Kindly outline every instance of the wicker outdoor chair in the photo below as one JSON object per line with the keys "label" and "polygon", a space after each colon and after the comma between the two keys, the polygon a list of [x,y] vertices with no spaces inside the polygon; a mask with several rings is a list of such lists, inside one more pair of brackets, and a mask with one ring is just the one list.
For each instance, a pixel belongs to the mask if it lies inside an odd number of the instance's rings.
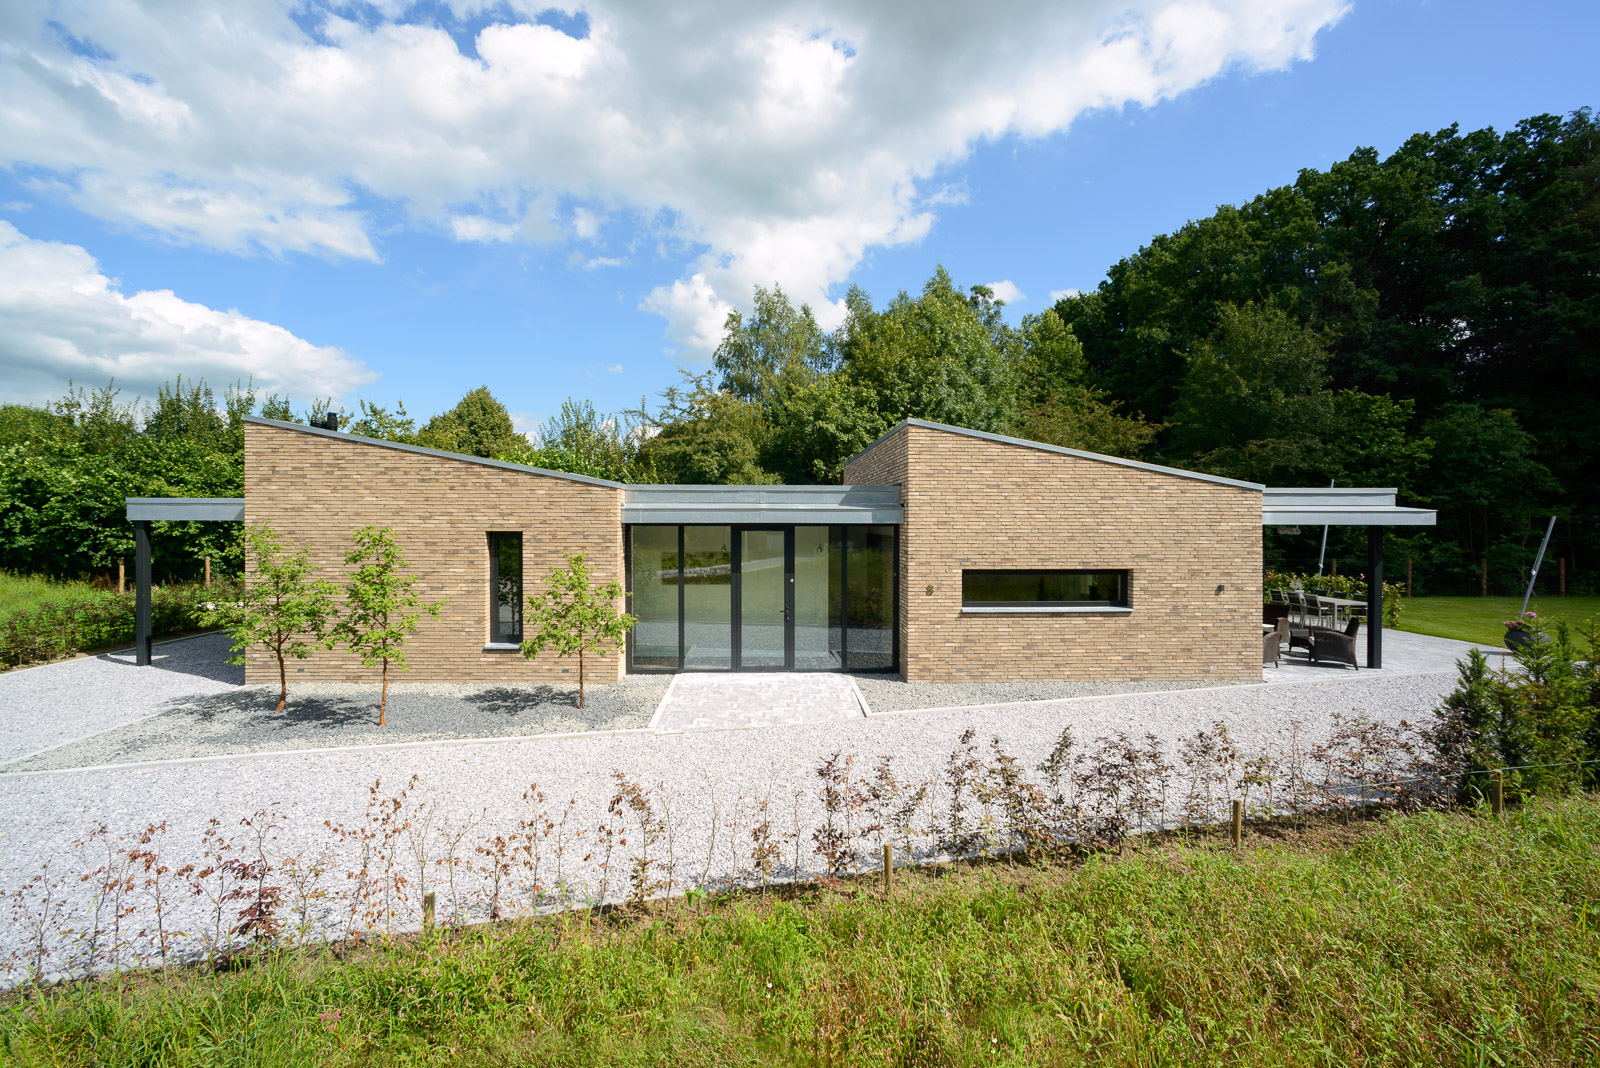
{"label": "wicker outdoor chair", "polygon": [[1277,630],[1263,634],[1263,665],[1270,664],[1276,667],[1280,667],[1281,641]]}
{"label": "wicker outdoor chair", "polygon": [[1359,671],[1356,654],[1356,638],[1362,622],[1353,618],[1343,632],[1331,628],[1313,627],[1310,636],[1310,659],[1318,664],[1325,661],[1347,664]]}

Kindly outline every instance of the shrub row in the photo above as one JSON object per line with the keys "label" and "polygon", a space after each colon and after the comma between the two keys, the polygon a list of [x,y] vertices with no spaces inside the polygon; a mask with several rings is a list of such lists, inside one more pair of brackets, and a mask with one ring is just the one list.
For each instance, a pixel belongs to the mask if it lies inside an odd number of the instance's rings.
{"label": "shrub row", "polygon": [[[52,599],[17,611],[0,623],[0,665],[9,668],[45,662],[89,650],[131,643],[135,632],[135,595],[131,592],[97,591]],[[152,588],[152,631],[156,636],[200,629],[209,604],[237,596],[237,584],[225,581],[208,587],[197,583]]]}

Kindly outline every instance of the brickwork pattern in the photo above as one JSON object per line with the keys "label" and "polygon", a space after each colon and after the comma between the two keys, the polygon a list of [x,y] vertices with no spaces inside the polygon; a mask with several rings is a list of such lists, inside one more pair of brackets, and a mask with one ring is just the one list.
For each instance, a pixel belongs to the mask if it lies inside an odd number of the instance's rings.
{"label": "brickwork pattern", "polygon": [[[392,526],[424,600],[446,602],[437,621],[424,617],[406,647],[410,671],[390,674],[391,681],[540,683],[577,681],[577,658],[559,658],[547,652],[530,662],[514,651],[485,652],[490,614],[488,532],[522,531],[525,593],[536,593],[552,567],[564,566],[568,554],[584,550],[597,583],[623,580],[621,490],[271,426],[245,424],[246,524],[270,524],[290,548],[307,548],[324,576],[342,584],[351,530],[367,525]],[[377,673],[340,648],[290,664],[291,681],[375,682]],[[617,682],[624,670],[620,652],[601,657],[585,656],[586,681]],[[263,652],[251,654],[245,670],[247,683],[276,682],[276,664]]]}
{"label": "brickwork pattern", "polygon": [[[1261,494],[1250,490],[914,426],[904,426],[846,466],[844,481],[856,484],[899,484],[906,517],[901,537],[901,667],[908,681],[951,682],[1079,678],[1110,682],[1197,679],[1260,680]],[[1130,574],[1131,614],[962,614],[961,575],[966,568],[1126,569]]]}

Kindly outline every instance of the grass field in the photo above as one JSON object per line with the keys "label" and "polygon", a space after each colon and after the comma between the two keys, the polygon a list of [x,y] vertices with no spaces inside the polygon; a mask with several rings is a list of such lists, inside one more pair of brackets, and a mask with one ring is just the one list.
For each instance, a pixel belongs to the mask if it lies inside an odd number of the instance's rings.
{"label": "grass field", "polygon": [[1216,838],[1162,838],[1136,853],[902,872],[889,900],[869,881],[766,897],[755,894],[662,911],[512,923],[331,955],[282,957],[222,975],[188,972],[69,988],[0,1004],[0,1060],[7,1064],[186,1065],[660,1064],[1553,1065],[1600,1064],[1600,799],[1576,796],[1493,819],[1480,812],[1313,823],[1308,831],[1254,827],[1237,854]]}
{"label": "grass field", "polygon": [[[1496,646],[1502,645],[1505,632],[1503,621],[1516,617],[1521,605],[1521,597],[1440,596],[1405,598],[1398,629]],[[1548,624],[1563,616],[1575,625],[1592,617],[1600,622],[1600,597],[1591,596],[1535,597],[1528,606]]]}
{"label": "grass field", "polygon": [[44,601],[61,599],[67,597],[91,597],[98,593],[91,584],[84,582],[57,582],[38,577],[16,575],[0,570],[0,621],[8,618],[17,611],[32,608]]}

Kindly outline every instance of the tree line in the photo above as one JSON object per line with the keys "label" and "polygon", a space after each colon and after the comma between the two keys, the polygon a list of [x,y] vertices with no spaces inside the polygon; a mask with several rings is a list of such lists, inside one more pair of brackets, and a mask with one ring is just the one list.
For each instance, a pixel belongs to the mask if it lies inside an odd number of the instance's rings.
{"label": "tree line", "polygon": [[[829,332],[777,286],[755,289],[750,314],[731,313],[711,365],[632,410],[600,414],[588,401],[570,400],[531,437],[517,433],[506,407],[484,386],[420,424],[400,404],[393,411],[360,399],[340,424],[355,433],[628,482],[837,483],[847,460],[903,418],[914,417],[1272,484],[1395,486],[1407,503],[1438,508],[1440,527],[1391,535],[1391,553],[1413,560],[1416,580],[1429,592],[1507,592],[1518,584],[1549,514],[1562,517],[1552,555],[1565,558],[1573,592],[1593,590],[1600,533],[1600,133],[1589,110],[1530,118],[1511,130],[1417,134],[1385,159],[1370,149],[1153,240],[1111,267],[1100,285],[1010,324],[987,286],[960,287],[941,266],[915,295],[903,291],[881,306],[852,286],[843,323]],[[132,551],[120,498],[137,495],[234,496],[242,493],[241,418],[258,404],[249,386],[230,387],[219,404],[205,385],[178,381],[135,417],[111,389],[74,392],[47,408],[0,407],[0,567],[57,574],[101,571]],[[175,524],[158,540],[158,565],[178,573],[206,551],[238,568],[237,534],[223,525]],[[1267,565],[1296,571],[1315,567],[1321,531],[1266,532]],[[1328,557],[1364,558],[1364,533],[1334,529]],[[287,399],[270,395],[258,407],[268,417],[297,419]],[[307,422],[329,410],[324,400],[302,414]]]}

